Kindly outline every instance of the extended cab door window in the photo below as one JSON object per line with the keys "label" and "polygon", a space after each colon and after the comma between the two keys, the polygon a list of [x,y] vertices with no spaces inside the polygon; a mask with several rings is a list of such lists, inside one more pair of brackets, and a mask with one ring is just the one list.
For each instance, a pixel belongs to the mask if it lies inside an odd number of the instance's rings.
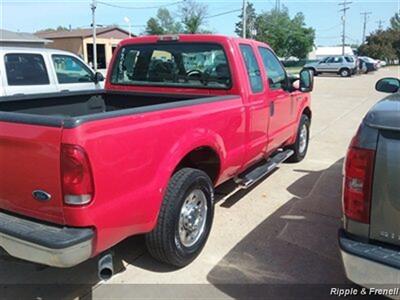
{"label": "extended cab door window", "polygon": [[280,62],[272,51],[268,49],[263,47],[259,47],[259,51],[262,58],[263,63],[267,76],[270,89],[274,90],[275,89],[280,89],[285,87],[286,83],[286,73]]}
{"label": "extended cab door window", "polygon": [[6,54],[4,58],[6,71],[7,82],[9,86],[45,85],[50,83],[49,78],[44,60],[42,55],[38,54],[23,53],[15,54]]}
{"label": "extended cab door window", "polygon": [[48,58],[39,53],[26,53],[6,53],[4,56],[4,74],[1,74],[3,79],[3,95],[10,96],[10,95],[23,94],[48,93],[57,91],[53,77],[49,75],[48,71],[50,69]]}
{"label": "extended cab door window", "polygon": [[257,93],[263,91],[263,82],[259,66],[252,48],[250,45],[242,44],[239,46],[246,66],[248,78],[249,78],[251,89],[253,93]]}

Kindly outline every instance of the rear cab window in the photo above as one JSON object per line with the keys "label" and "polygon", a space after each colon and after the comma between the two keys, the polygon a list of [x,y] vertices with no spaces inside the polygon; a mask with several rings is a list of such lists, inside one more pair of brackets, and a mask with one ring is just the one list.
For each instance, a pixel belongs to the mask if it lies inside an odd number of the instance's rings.
{"label": "rear cab window", "polygon": [[7,82],[9,86],[41,85],[45,85],[50,84],[49,78],[45,62],[43,56],[39,54],[25,53],[9,53],[4,56],[5,69],[6,71]]}
{"label": "rear cab window", "polygon": [[133,44],[121,48],[113,68],[111,78],[111,83],[118,85],[143,85],[154,86],[177,87],[219,89],[230,89],[232,84],[231,74],[226,55],[221,45],[217,44],[199,43],[182,43]]}
{"label": "rear cab window", "polygon": [[57,78],[57,79],[60,84],[81,83],[93,82],[93,72],[84,64],[76,58],[68,55],[63,55],[53,54],[52,59]]}
{"label": "rear cab window", "polygon": [[253,93],[258,93],[263,91],[263,80],[261,74],[259,65],[256,58],[253,50],[251,46],[247,44],[240,44],[240,50],[242,54],[243,59],[245,63],[250,84],[251,89]]}

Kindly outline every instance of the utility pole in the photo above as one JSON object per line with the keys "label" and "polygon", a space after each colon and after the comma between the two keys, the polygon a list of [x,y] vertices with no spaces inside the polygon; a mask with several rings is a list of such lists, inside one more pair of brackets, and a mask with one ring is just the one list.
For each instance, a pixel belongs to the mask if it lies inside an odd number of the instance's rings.
{"label": "utility pole", "polygon": [[353,2],[348,2],[348,0],[343,0],[343,2],[338,4],[340,5],[338,6],[343,6],[339,11],[343,13],[342,18],[342,55],[346,54],[345,53],[346,30],[346,11],[350,9],[348,5],[352,3]]}
{"label": "utility pole", "polygon": [[243,28],[242,29],[242,37],[245,38],[246,38],[247,24],[246,25],[247,21],[247,0],[243,0],[243,8],[242,17],[243,15],[242,24]]}
{"label": "utility pole", "polygon": [[368,20],[368,16],[372,14],[371,12],[362,12],[361,15],[363,15],[364,19],[363,22],[363,27],[362,44],[366,43],[365,42],[366,36],[366,25]]}
{"label": "utility pole", "polygon": [[378,30],[381,31],[383,30],[383,24],[386,22],[381,19],[380,19],[376,22],[378,25]]}
{"label": "utility pole", "polygon": [[96,35],[96,23],[95,12],[97,4],[96,0],[92,0],[91,8],[92,12],[92,20],[93,38],[93,66],[95,73],[97,70],[97,54]]}

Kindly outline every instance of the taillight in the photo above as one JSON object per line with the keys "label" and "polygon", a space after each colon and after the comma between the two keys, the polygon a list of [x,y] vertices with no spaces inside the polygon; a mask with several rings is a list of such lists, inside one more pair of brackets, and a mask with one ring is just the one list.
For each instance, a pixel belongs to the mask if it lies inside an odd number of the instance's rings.
{"label": "taillight", "polygon": [[64,203],[70,205],[81,205],[88,204],[93,199],[94,193],[94,185],[89,160],[83,148],[77,145],[66,144],[62,144],[61,151],[61,172],[62,184]]}
{"label": "taillight", "polygon": [[348,151],[345,164],[345,172],[344,183],[343,200],[344,212],[347,218],[364,223],[369,223],[370,215],[370,208],[372,193],[372,181],[375,150],[363,149],[353,145],[356,143],[354,138],[353,141]]}

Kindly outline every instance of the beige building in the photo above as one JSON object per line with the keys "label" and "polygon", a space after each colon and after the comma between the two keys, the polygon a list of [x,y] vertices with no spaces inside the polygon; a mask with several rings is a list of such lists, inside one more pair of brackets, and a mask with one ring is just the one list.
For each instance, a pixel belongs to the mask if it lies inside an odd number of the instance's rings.
{"label": "beige building", "polygon": [[[87,29],[79,29],[60,31],[37,32],[36,35],[43,38],[52,40],[52,43],[46,45],[46,47],[51,48],[64,50],[72,52],[82,57],[87,63],[92,64],[93,44],[92,28]],[[103,69],[107,68],[117,44],[124,39],[129,37],[129,32],[116,26],[110,26],[108,27],[98,28],[96,32],[97,56],[98,69]]]}

